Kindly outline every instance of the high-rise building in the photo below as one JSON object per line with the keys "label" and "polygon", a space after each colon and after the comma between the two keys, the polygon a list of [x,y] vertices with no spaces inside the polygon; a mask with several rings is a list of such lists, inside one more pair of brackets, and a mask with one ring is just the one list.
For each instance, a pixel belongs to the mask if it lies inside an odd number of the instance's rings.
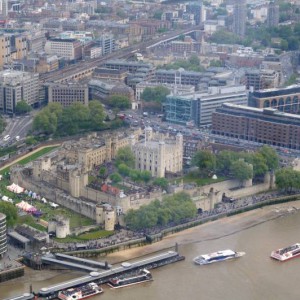
{"label": "high-rise building", "polygon": [[187,3],[186,10],[187,12],[193,14],[194,16],[195,25],[200,25],[204,20],[204,13],[202,1],[197,1],[199,2],[192,2],[188,4]]}
{"label": "high-rise building", "polygon": [[0,111],[7,114],[14,114],[17,103],[23,100],[29,105],[33,106],[39,102],[39,74],[12,70],[7,70],[0,72]]}
{"label": "high-rise building", "polygon": [[6,227],[6,215],[0,213],[0,257],[3,257],[4,254],[7,250],[7,244]]}
{"label": "high-rise building", "polygon": [[272,27],[278,26],[279,22],[279,5],[278,5],[273,1],[269,3],[267,17],[267,26]]}
{"label": "high-rise building", "polygon": [[247,12],[247,7],[246,0],[235,0],[233,18],[233,32],[237,35],[241,37],[244,37],[245,35],[246,26]]}
{"label": "high-rise building", "polygon": [[1,0],[0,2],[1,10],[1,14],[2,18],[6,18],[8,14],[8,0]]}

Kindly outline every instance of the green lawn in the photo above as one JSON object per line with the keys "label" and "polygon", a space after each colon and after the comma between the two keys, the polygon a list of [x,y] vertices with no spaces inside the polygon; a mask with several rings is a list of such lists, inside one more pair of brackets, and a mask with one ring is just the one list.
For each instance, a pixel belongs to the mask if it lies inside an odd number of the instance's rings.
{"label": "green lawn", "polygon": [[[223,177],[221,176],[216,179],[208,178],[201,178],[198,176],[187,174],[187,175],[183,177],[184,184],[185,183],[195,183],[199,186],[201,186],[206,185],[223,181],[227,180],[229,178]],[[178,181],[180,180],[176,179],[177,182],[180,182]]]}
{"label": "green lawn", "polygon": [[72,236],[61,239],[55,238],[55,241],[63,243],[68,243],[85,242],[89,240],[91,240],[103,238],[113,235],[115,233],[112,231],[99,230],[97,231],[96,231],[84,233],[78,236]]}
{"label": "green lawn", "polygon": [[[24,165],[30,162],[35,160],[41,156],[42,156],[54,150],[58,146],[51,146],[44,148],[23,159],[17,162],[16,164]],[[4,174],[10,171],[10,167],[8,167],[0,171],[0,174]]]}
{"label": "green lawn", "polygon": [[27,215],[23,216],[20,216],[17,221],[17,224],[22,225],[20,224],[25,224],[30,226],[41,231],[47,231],[47,228],[37,223],[35,219],[32,215]]}
{"label": "green lawn", "polygon": [[[8,167],[0,171],[0,175],[1,174],[5,175],[0,183],[0,194],[5,195],[14,200],[14,203],[18,203],[22,200],[27,201],[31,204],[36,207],[43,212],[42,219],[48,221],[58,215],[62,215],[70,218],[70,227],[73,228],[83,226],[93,225],[95,222],[91,219],[80,215],[68,209],[61,207],[54,209],[48,204],[41,203],[40,201],[32,199],[23,195],[18,195],[11,192],[7,190],[6,186],[10,184],[7,173],[8,173],[11,167]],[[16,163],[23,165],[35,160],[40,157],[54,150],[58,146],[51,146],[44,148],[23,159]],[[30,215],[26,215],[19,218],[19,224],[25,223],[31,226],[41,230],[45,230],[45,228],[39,224],[37,224],[35,219]]]}
{"label": "green lawn", "polygon": [[70,228],[74,228],[83,226],[87,226],[95,224],[94,220],[91,219],[83,216],[68,209],[61,206],[55,209],[50,206],[49,204],[45,204],[37,200],[34,200],[31,204],[43,212],[43,214],[41,217],[43,220],[48,221],[54,218],[59,215],[65,216],[66,217],[70,219]]}

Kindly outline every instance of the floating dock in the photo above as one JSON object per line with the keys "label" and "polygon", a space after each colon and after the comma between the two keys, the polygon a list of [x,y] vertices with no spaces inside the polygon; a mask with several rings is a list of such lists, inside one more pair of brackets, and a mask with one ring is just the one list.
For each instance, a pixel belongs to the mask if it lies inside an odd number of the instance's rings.
{"label": "floating dock", "polygon": [[96,268],[92,268],[92,267],[81,264],[76,263],[62,260],[56,259],[54,255],[53,257],[52,255],[50,256],[44,256],[41,258],[43,263],[46,264],[51,264],[60,265],[67,268],[71,269],[80,270],[78,271],[95,272],[99,270]]}
{"label": "floating dock", "polygon": [[3,299],[6,300],[29,300],[34,299],[35,295],[34,297],[34,294],[30,293],[24,293],[23,295],[10,298]]}
{"label": "floating dock", "polygon": [[55,299],[57,296],[59,291],[93,282],[100,284],[106,283],[110,278],[127,273],[133,272],[137,270],[142,268],[151,269],[159,267],[185,259],[183,256],[179,255],[179,253],[174,251],[169,251],[164,253],[163,253],[143,259],[138,261],[132,262],[126,262],[115,268],[106,271],[98,272],[92,271],[89,275],[83,276],[73,280],[64,282],[59,284],[47,287],[42,288],[37,294],[40,299]]}
{"label": "floating dock", "polygon": [[111,265],[106,262],[99,262],[87,259],[75,257],[75,256],[68,255],[60,253],[56,253],[55,256],[57,259],[74,262],[84,265],[90,266],[93,267],[100,269],[108,269],[112,268],[112,265]]}

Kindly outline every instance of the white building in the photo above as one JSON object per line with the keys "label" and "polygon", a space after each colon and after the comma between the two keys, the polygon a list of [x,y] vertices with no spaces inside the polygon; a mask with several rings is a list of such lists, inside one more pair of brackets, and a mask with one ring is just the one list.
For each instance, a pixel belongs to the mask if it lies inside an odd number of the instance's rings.
{"label": "white building", "polygon": [[151,127],[147,127],[145,130],[145,141],[135,143],[135,139],[133,136],[131,139],[131,144],[132,150],[135,156],[135,168],[142,171],[147,171],[151,172],[152,176],[157,177],[165,177],[166,172],[173,173],[178,173],[182,171],[183,159],[183,138],[181,134],[177,134],[176,138],[171,139],[165,136],[154,134]]}
{"label": "white building", "polygon": [[82,51],[83,53],[81,42],[75,39],[60,39],[54,38],[56,39],[51,39],[46,41],[45,47],[45,51],[47,54],[56,55],[64,58],[68,60],[77,60],[82,58]]}

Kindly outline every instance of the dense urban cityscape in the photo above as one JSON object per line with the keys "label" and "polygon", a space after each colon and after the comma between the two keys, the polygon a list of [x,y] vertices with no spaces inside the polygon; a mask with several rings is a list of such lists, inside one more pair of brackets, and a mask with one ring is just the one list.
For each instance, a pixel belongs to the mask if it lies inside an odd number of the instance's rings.
{"label": "dense urban cityscape", "polygon": [[[251,235],[247,229],[257,226],[263,230],[280,219],[293,220],[299,214],[300,180],[300,0],[200,0],[195,1],[49,0],[0,0],[0,300],[63,299],[107,298],[138,299],[145,296],[137,287],[136,294],[115,294],[107,289],[106,284],[112,289],[153,280],[160,275],[155,269],[172,263],[187,276],[200,269],[196,265],[244,256],[248,244],[239,244],[237,234]],[[144,284],[149,291],[149,299],[199,299],[199,286],[202,299],[287,299],[279,292],[271,297],[271,289],[263,290],[253,278],[244,280],[253,281],[255,296],[241,283],[241,292],[228,297],[219,292],[224,288],[221,270],[211,269],[214,273],[207,272],[207,278],[217,279],[217,295],[203,289],[207,284],[192,287],[190,297],[171,293],[167,296],[157,296],[152,285]],[[273,259],[282,261],[300,255],[300,242],[294,239],[292,246],[269,251]],[[196,243],[206,243],[203,249],[217,252],[195,257],[192,271],[187,264],[191,251],[204,251]],[[292,229],[288,226],[282,239],[276,236],[276,230],[270,230],[270,241],[291,243]],[[245,249],[226,250],[214,249],[216,241],[223,247],[241,247]],[[298,299],[299,291],[296,286],[288,299]],[[271,275],[275,267],[270,264],[265,267]],[[232,236],[230,245],[225,241],[228,236]],[[244,274],[251,270],[242,265]],[[271,284],[280,286],[274,278]],[[257,239],[268,240],[257,234]],[[260,251],[258,246],[249,251]],[[55,279],[62,272],[64,277]]]}

